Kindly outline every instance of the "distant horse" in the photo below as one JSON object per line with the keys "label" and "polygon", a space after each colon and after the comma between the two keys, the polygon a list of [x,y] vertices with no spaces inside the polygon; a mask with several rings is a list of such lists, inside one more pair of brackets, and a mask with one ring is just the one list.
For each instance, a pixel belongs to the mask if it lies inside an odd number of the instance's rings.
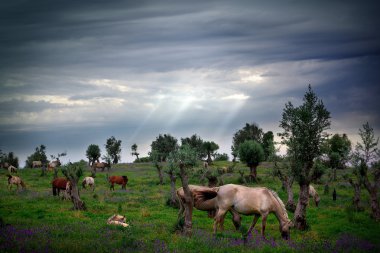
{"label": "distant horse", "polygon": [[53,195],[55,196],[60,194],[60,190],[62,190],[66,191],[68,182],[70,182],[65,178],[57,178],[52,181],[52,185]]}
{"label": "distant horse", "polygon": [[[293,226],[292,222],[289,220],[287,212],[283,203],[275,191],[273,191],[264,187],[257,187],[253,188],[231,184],[220,186],[215,199],[215,206],[218,210],[215,217],[214,228],[214,233],[216,233],[218,224],[223,231],[223,223],[226,212],[232,209],[240,214],[249,215],[255,215],[253,222],[248,231],[248,235],[252,231],[259,217],[262,216],[262,228],[261,232],[262,236],[265,236],[265,229],[267,217],[270,213],[274,213],[280,224],[280,231],[283,239],[290,239],[290,227]],[[202,196],[208,195],[207,191],[197,191]]]}
{"label": "distant horse", "polygon": [[19,189],[19,185],[21,185],[22,189],[25,189],[26,187],[25,183],[24,183],[20,177],[10,175],[6,175],[8,176],[8,189],[11,190],[12,186],[12,184],[15,184],[17,187],[17,192]]}
{"label": "distant horse", "polygon": [[126,185],[128,181],[128,177],[126,176],[110,176],[108,179],[109,183],[111,184],[110,189],[113,189],[114,191],[114,185],[115,183],[121,185],[122,185],[122,189],[126,189]]}
{"label": "distant horse", "polygon": [[49,163],[48,165],[48,169],[49,171],[53,171],[53,170],[61,165],[61,163],[59,159],[57,158],[56,160]]}
{"label": "distant horse", "polygon": [[11,165],[8,167],[9,174],[10,173],[17,173],[17,168],[15,166]]}
{"label": "distant horse", "polygon": [[93,177],[85,177],[82,182],[82,186],[85,190],[86,186],[86,185],[90,186],[91,189],[92,187],[92,191],[94,191],[95,183],[95,181]]}
{"label": "distant horse", "polygon": [[111,167],[109,163],[103,162],[94,162],[92,166],[92,167],[94,170],[95,172],[97,168],[98,169],[101,169],[103,172],[105,168],[111,169],[109,168]]}
{"label": "distant horse", "polygon": [[320,200],[320,198],[317,192],[313,186],[311,185],[309,185],[309,198],[311,198],[311,196],[314,200],[316,207],[318,207]]}
{"label": "distant horse", "polygon": [[42,162],[40,161],[32,161],[32,168],[35,168],[42,167]]}
{"label": "distant horse", "polygon": [[[213,200],[206,201],[202,200],[203,196],[198,196],[197,193],[198,190],[206,190],[210,195],[211,193],[211,198],[216,197],[218,188],[219,187],[211,188],[204,186],[193,185],[189,185],[189,188],[192,194],[193,198],[193,206],[197,209],[203,211],[208,211],[208,218],[214,218],[216,211],[215,204]],[[185,206],[186,202],[183,187],[179,187],[176,191],[177,198],[179,203],[179,208],[178,219],[182,218],[185,210]],[[241,218],[239,214],[232,209],[230,209],[232,216],[232,221],[237,231],[240,227],[241,223]]]}
{"label": "distant horse", "polygon": [[4,169],[9,169],[7,168],[11,165],[7,162],[3,162],[5,163],[1,163],[0,166],[0,167]]}

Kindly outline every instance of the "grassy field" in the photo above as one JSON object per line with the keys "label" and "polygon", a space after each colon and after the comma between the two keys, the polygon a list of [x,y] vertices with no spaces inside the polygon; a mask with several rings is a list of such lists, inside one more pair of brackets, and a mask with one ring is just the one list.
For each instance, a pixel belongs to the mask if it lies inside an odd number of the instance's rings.
{"label": "grassy field", "polygon": [[[29,169],[19,170],[18,175],[26,182],[27,190],[16,192],[14,186],[12,192],[7,189],[7,170],[0,171],[0,216],[2,225],[0,229],[0,252],[249,252],[253,250],[260,252],[380,252],[380,244],[378,240],[380,233],[380,224],[371,219],[367,192],[363,189],[362,193],[365,210],[361,212],[353,212],[349,207],[352,200],[353,190],[347,182],[337,182],[330,186],[330,194],[323,195],[323,185],[315,185],[316,190],[320,193],[321,203],[317,209],[311,201],[307,213],[307,217],[310,227],[308,231],[291,230],[291,240],[287,242],[282,240],[279,230],[279,224],[274,215],[268,217],[265,240],[258,235],[261,229],[261,218],[256,226],[257,231],[247,238],[243,238],[241,232],[235,230],[228,214],[225,221],[225,232],[212,236],[212,219],[207,218],[207,213],[196,210],[193,216],[193,237],[187,238],[174,231],[178,210],[165,204],[169,195],[170,185],[167,177],[164,185],[157,185],[158,177],[155,168],[150,164],[119,164],[111,169],[109,175],[127,175],[129,179],[126,191],[115,185],[115,192],[110,192],[106,177],[106,172],[97,172],[95,193],[89,190],[81,190],[81,198],[87,206],[87,211],[72,211],[72,202],[52,195],[51,184],[52,174],[42,177],[39,169]],[[282,190],[280,181],[270,176],[270,164],[265,164],[258,169],[259,183],[250,186],[264,186],[277,191],[282,200],[286,203],[286,193]],[[125,215],[130,226],[126,228],[106,224],[107,218],[116,213]],[[239,173],[223,174],[223,182],[239,184]],[[253,217],[243,216],[243,230],[249,227]],[[335,186],[338,196],[337,201],[333,201],[331,194]],[[190,181],[193,184],[200,184],[197,177],[193,176]],[[298,188],[296,183],[293,187],[296,199],[298,198]],[[214,165],[215,167],[227,165],[226,161]],[[91,172],[85,171],[84,176],[89,176]],[[180,179],[176,184],[180,188]]]}

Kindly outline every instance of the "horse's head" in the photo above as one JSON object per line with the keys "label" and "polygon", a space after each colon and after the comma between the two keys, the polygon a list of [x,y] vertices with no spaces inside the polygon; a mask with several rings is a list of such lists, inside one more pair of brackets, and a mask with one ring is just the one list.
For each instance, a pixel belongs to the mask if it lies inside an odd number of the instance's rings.
{"label": "horse's head", "polygon": [[290,227],[291,229],[294,225],[292,221],[289,220],[287,221],[283,224],[280,225],[281,234],[283,239],[285,240],[289,240],[290,238]]}

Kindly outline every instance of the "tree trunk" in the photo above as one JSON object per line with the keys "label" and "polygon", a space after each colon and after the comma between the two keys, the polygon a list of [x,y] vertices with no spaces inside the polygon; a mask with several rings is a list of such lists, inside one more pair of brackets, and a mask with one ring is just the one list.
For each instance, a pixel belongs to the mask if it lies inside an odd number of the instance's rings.
{"label": "tree trunk", "polygon": [[159,180],[159,184],[161,184],[162,186],[163,182],[163,176],[162,169],[161,165],[156,165],[157,170],[158,172]]}
{"label": "tree trunk", "polygon": [[209,151],[207,154],[208,157],[207,160],[208,165],[211,165],[212,163],[211,154]]}
{"label": "tree trunk", "polygon": [[367,174],[364,178],[364,185],[369,193],[370,195],[370,199],[372,212],[372,216],[376,221],[380,221],[380,208],[378,198],[377,199],[378,187],[379,187],[378,182],[374,182],[376,183],[373,185],[369,182]]}
{"label": "tree trunk", "polygon": [[286,205],[286,207],[289,211],[294,212],[296,208],[296,206],[294,202],[294,194],[292,188],[293,180],[286,179],[286,180],[282,182],[284,183],[287,193],[288,197]]}
{"label": "tree trunk", "polygon": [[171,197],[170,201],[171,206],[178,206],[176,195],[176,177],[173,172],[170,172],[169,175],[170,179],[171,191]]}
{"label": "tree trunk", "polygon": [[255,182],[253,181],[257,182],[257,166],[253,165],[251,165],[250,168],[250,177],[252,182]]}
{"label": "tree trunk", "polygon": [[193,197],[188,185],[188,176],[186,172],[186,170],[183,164],[180,164],[180,171],[182,186],[184,191],[185,207],[185,218],[183,232],[186,236],[191,236],[192,232],[192,221],[193,201]]}
{"label": "tree trunk", "polygon": [[352,179],[349,179],[349,182],[354,189],[353,205],[357,212],[358,211],[360,210],[360,202],[361,188],[359,183],[354,183]]}
{"label": "tree trunk", "polygon": [[307,208],[309,197],[309,183],[305,183],[301,184],[300,182],[300,189],[299,198],[295,212],[294,217],[294,224],[297,229],[302,230],[306,230],[307,226],[306,215]]}
{"label": "tree trunk", "polygon": [[71,186],[71,193],[70,191],[71,199],[72,201],[74,206],[74,210],[86,210],[86,207],[84,202],[80,199],[79,195],[79,191],[77,185],[77,181],[76,183],[73,179],[71,182],[70,180]]}
{"label": "tree trunk", "polygon": [[335,168],[333,168],[333,181],[336,181],[337,179],[337,169]]}

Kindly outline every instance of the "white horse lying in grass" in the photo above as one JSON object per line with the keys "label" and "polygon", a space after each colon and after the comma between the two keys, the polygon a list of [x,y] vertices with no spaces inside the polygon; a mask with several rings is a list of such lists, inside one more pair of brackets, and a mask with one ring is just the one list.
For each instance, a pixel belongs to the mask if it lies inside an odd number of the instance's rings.
{"label": "white horse lying in grass", "polygon": [[[262,216],[262,228],[261,232],[262,236],[265,236],[265,229],[267,217],[270,213],[274,213],[280,224],[280,231],[283,239],[290,239],[290,228],[294,224],[289,220],[287,212],[283,203],[277,194],[277,193],[269,189],[262,187],[258,187],[252,188],[244,186],[231,184],[227,184],[219,187],[214,202],[215,206],[218,210],[215,217],[214,228],[214,233],[216,233],[219,224],[221,230],[223,230],[223,222],[227,211],[232,210],[244,215],[253,215],[255,216],[251,225],[248,231],[249,234],[256,224],[259,217]],[[199,190],[196,195],[207,196],[196,200],[198,205],[207,198],[208,193],[207,190]]]}

